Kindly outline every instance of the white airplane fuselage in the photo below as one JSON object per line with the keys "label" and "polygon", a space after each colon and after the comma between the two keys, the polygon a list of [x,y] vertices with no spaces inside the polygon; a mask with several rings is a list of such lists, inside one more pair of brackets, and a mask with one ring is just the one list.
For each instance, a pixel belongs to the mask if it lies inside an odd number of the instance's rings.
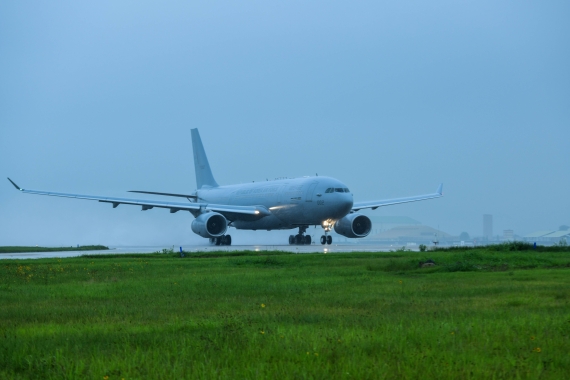
{"label": "white airplane fuselage", "polygon": [[336,221],[349,213],[353,205],[353,195],[348,190],[347,186],[336,179],[328,177],[304,177],[299,178],[214,187],[203,187],[196,192],[199,202],[219,204],[230,204],[238,206],[263,206],[269,210],[271,214],[260,219],[254,216],[238,215],[229,218],[231,222],[230,226],[240,229],[257,230],[291,229],[301,225],[320,225],[326,221]]}

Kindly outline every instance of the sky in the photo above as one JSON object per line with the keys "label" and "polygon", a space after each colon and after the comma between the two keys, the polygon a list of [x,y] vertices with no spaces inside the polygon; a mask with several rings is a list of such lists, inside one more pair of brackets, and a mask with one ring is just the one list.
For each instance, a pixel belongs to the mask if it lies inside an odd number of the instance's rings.
{"label": "sky", "polygon": [[[189,129],[198,127],[215,177],[220,185],[283,177],[323,174],[345,182],[358,202],[428,193],[444,182],[443,199],[380,208],[368,215],[404,215],[452,234],[482,235],[482,214],[493,214],[495,235],[510,228],[520,235],[570,224],[570,22],[570,3],[566,1],[401,1],[250,1],[168,2],[122,1],[0,2],[0,173],[24,188],[125,197],[127,189],[183,193],[196,189]],[[204,243],[190,231],[192,215],[157,209],[141,212],[139,207],[106,205],[96,202],[19,194],[6,179],[0,187],[0,245],[176,245]],[[232,232],[235,244],[250,238],[264,244],[281,243],[290,232]]]}

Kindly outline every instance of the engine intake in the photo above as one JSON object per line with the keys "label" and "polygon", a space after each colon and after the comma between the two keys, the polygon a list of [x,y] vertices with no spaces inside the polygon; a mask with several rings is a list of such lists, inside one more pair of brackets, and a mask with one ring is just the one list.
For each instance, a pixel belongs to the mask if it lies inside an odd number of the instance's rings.
{"label": "engine intake", "polygon": [[367,216],[359,214],[354,213],[346,216],[339,220],[335,223],[334,228],[335,232],[343,236],[350,238],[361,238],[365,237],[370,233],[372,226],[371,220]]}
{"label": "engine intake", "polygon": [[223,215],[214,212],[210,212],[199,215],[192,223],[191,226],[193,232],[205,238],[213,238],[223,236],[227,229],[227,219]]}

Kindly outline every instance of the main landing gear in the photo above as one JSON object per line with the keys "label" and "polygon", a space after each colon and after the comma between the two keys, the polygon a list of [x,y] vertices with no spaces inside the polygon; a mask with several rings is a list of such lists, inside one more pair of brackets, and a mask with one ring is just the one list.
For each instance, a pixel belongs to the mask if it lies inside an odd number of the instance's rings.
{"label": "main landing gear", "polygon": [[225,245],[230,246],[232,242],[231,235],[222,235],[222,236],[214,238],[210,238],[209,240],[211,245],[217,245],[217,246],[221,245]]}
{"label": "main landing gear", "polygon": [[292,245],[310,245],[311,243],[311,236],[309,235],[305,235],[306,230],[308,226],[300,226],[299,229],[299,233],[296,235],[290,235],[289,238],[289,244]]}

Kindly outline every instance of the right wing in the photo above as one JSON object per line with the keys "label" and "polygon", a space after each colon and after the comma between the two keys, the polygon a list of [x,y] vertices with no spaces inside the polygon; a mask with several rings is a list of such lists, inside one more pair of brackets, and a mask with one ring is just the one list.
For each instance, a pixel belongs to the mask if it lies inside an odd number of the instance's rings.
{"label": "right wing", "polygon": [[397,204],[424,200],[442,197],[443,195],[442,190],[443,184],[440,184],[436,192],[436,193],[415,196],[374,201],[356,202],[353,204],[352,211],[357,211],[363,209],[370,208],[374,210],[379,207]]}
{"label": "right wing", "polygon": [[181,210],[190,211],[199,211],[203,212],[210,211],[218,212],[223,215],[226,214],[237,214],[257,216],[260,218],[271,214],[264,206],[241,206],[203,203],[193,203],[167,202],[151,200],[147,200],[124,198],[120,198],[86,195],[63,193],[34,190],[29,190],[21,188],[8,178],[15,188],[24,193],[42,195],[91,200],[95,200],[106,203],[111,203],[115,209],[119,204],[135,205],[142,206],[142,211],[154,208],[168,208],[171,214]]}

